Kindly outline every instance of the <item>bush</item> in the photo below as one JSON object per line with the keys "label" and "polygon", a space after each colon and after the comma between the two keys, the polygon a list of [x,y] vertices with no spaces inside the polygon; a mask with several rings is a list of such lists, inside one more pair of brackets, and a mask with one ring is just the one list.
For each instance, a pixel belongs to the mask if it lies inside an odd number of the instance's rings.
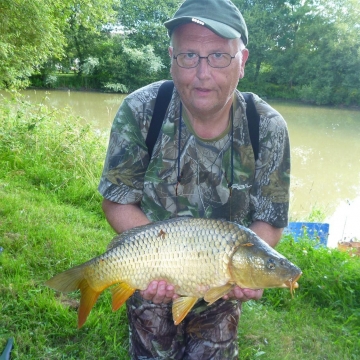
{"label": "bush", "polygon": [[359,104],[360,96],[360,91],[357,89],[350,89],[343,87],[334,87],[329,85],[325,86],[315,83],[310,84],[302,86],[299,90],[299,96],[301,100],[308,103],[312,103],[318,105],[344,105],[348,106],[355,105]]}
{"label": "bush", "polygon": [[118,93],[117,92],[125,94],[129,92],[128,88],[123,84],[117,83],[106,83],[102,86],[107,90],[111,90],[109,91]]}

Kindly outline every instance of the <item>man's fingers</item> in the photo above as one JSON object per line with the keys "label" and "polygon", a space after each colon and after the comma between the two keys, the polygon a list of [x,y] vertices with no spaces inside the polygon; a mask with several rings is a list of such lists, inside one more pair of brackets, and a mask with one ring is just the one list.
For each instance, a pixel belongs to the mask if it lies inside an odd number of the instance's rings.
{"label": "man's fingers", "polygon": [[234,289],[224,296],[223,295],[223,299],[227,300],[230,299],[237,299],[243,302],[245,302],[251,300],[258,300],[262,297],[263,293],[263,289],[252,290],[254,289],[244,289],[237,286]]}
{"label": "man's fingers", "polygon": [[170,303],[176,296],[174,286],[170,284],[169,285],[164,281],[152,281],[146,290],[140,291],[140,295],[146,300],[151,301],[155,304],[166,303]]}
{"label": "man's fingers", "polygon": [[251,290],[253,289],[241,289],[243,290],[243,294],[250,300],[258,300],[262,297],[264,289]]}
{"label": "man's fingers", "polygon": [[157,291],[158,283],[157,281],[152,281],[148,286],[146,290],[140,291],[140,294],[145,300],[152,301],[153,297],[155,296]]}
{"label": "man's fingers", "polygon": [[158,282],[157,291],[155,295],[152,300],[153,303],[158,304],[163,303],[165,298],[166,292],[166,283],[163,281]]}
{"label": "man's fingers", "polygon": [[174,286],[170,285],[167,285],[166,288],[166,292],[164,302],[167,303],[171,302],[175,294]]}

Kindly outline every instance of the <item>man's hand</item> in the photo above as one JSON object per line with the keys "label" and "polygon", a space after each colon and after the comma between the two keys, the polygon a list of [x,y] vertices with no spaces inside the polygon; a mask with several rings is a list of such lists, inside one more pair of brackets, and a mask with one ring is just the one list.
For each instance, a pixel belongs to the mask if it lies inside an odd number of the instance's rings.
{"label": "man's hand", "polygon": [[256,290],[244,288],[246,289],[244,289],[237,286],[235,286],[234,289],[224,296],[223,297],[224,300],[235,299],[237,299],[243,302],[245,302],[251,300],[258,300],[262,297],[264,289],[260,289]]}
{"label": "man's hand", "polygon": [[175,292],[174,286],[165,282],[167,281],[152,281],[148,286],[146,290],[140,291],[140,295],[146,300],[151,301],[155,304],[165,303],[165,304],[169,303],[174,299],[179,297]]}
{"label": "man's hand", "polygon": [[[146,290],[140,291],[140,295],[146,300],[151,301],[155,304],[159,304],[162,303],[166,304],[171,302],[175,299],[179,297],[175,292],[174,286],[166,283],[167,282],[162,280],[160,281],[152,281],[148,286]],[[243,302],[250,300],[258,300],[262,297],[263,293],[263,289],[254,290],[250,289],[243,289],[237,286],[233,290],[223,297],[224,300],[237,299]]]}

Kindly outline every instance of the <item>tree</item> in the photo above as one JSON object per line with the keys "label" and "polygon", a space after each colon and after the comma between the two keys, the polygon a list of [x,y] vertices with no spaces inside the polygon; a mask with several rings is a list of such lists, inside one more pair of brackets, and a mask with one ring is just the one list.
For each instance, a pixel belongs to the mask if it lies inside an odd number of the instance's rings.
{"label": "tree", "polygon": [[106,41],[108,31],[104,30],[105,25],[116,22],[116,13],[115,9],[118,5],[115,0],[87,0],[85,1],[75,1],[71,6],[71,10],[67,22],[68,26],[65,29],[64,33],[66,37],[67,41],[66,51],[67,57],[71,56],[74,58],[78,59],[79,70],[78,74],[81,76],[84,65],[88,58],[94,56],[94,43]]}
{"label": "tree", "polygon": [[359,28],[359,18],[353,14],[359,15],[360,3],[353,3],[351,9],[349,2],[324,0],[319,2],[313,2],[307,1],[302,4],[292,8],[290,14],[294,25],[283,46],[274,50],[273,71],[277,76],[275,81],[279,84],[290,86],[296,86],[302,99],[319,104],[344,104],[359,103],[360,97],[360,76],[359,72],[360,64],[360,40],[358,36]]}
{"label": "tree", "polygon": [[[100,34],[98,38],[90,37],[86,31],[76,31],[77,36],[81,41],[72,41],[70,32],[67,36],[69,40],[68,54],[75,54],[79,59],[91,56],[99,59],[99,65],[94,71],[93,75],[96,79],[98,88],[104,87],[109,90],[124,92],[132,91],[151,82],[169,77],[169,59],[168,54],[169,38],[163,23],[171,17],[176,10],[181,0],[172,1],[164,0],[155,1],[151,0],[138,1],[132,0],[122,0],[118,9],[117,25],[118,32],[110,34],[109,32]],[[110,30],[115,26],[106,27]]]}
{"label": "tree", "polygon": [[0,88],[19,86],[27,84],[27,79],[33,71],[51,56],[61,56],[65,39],[58,22],[64,21],[55,16],[57,5],[55,1],[53,5],[48,1],[39,0],[27,1],[22,0],[16,1],[0,0]]}
{"label": "tree", "polygon": [[124,28],[127,38],[128,46],[135,49],[139,48],[145,45],[152,45],[155,55],[161,58],[163,64],[165,65],[162,72],[159,74],[160,78],[167,78],[169,75],[169,69],[170,63],[167,50],[169,45],[169,39],[166,28],[163,24],[166,20],[170,19],[183,1],[184,0],[147,0],[143,1],[133,0],[122,0],[119,10],[119,22]]}
{"label": "tree", "polygon": [[339,103],[352,104],[360,104],[360,44],[359,33],[360,3],[356,0],[294,0],[288,1],[274,0],[268,1],[234,0],[243,13],[249,29],[249,47],[250,55],[246,69],[246,76],[242,83],[249,88],[265,95],[284,97],[300,97],[305,100],[321,104],[334,104]]}
{"label": "tree", "polygon": [[74,22],[90,33],[99,31],[100,24],[110,21],[114,16],[113,7],[115,0],[84,0],[80,2],[72,0],[0,0],[0,88],[15,87],[20,87],[28,84],[28,77],[36,71],[51,58],[61,58],[64,54],[64,47],[66,43],[65,31],[70,28]]}
{"label": "tree", "polygon": [[159,80],[159,74],[164,67],[160,58],[154,52],[152,45],[143,45],[136,48],[132,47],[125,37],[119,35],[108,37],[106,42],[99,43],[98,48],[93,50],[99,55],[100,64],[95,70],[93,75],[97,78],[99,88],[103,87],[109,90],[126,93],[134,90],[154,81]]}
{"label": "tree", "polygon": [[255,83],[259,81],[259,76],[263,66],[266,66],[270,63],[268,59],[272,49],[276,46],[277,40],[283,31],[281,28],[284,26],[284,13],[286,13],[286,7],[283,1],[275,0],[266,1],[266,0],[253,1],[249,0],[234,0],[235,5],[240,9],[245,19],[249,33],[249,42],[248,46],[250,55],[247,65],[246,74],[247,79]]}

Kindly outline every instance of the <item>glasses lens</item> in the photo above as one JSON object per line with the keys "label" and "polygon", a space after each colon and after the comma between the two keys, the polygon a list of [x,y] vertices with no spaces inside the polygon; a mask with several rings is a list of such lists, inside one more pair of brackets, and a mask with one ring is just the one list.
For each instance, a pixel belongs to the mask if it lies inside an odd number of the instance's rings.
{"label": "glasses lens", "polygon": [[215,53],[208,55],[208,62],[210,66],[217,68],[221,68],[229,66],[231,62],[231,58],[232,59],[230,55],[226,53]]}
{"label": "glasses lens", "polygon": [[176,60],[178,64],[180,67],[189,68],[196,67],[199,61],[199,55],[194,53],[181,53],[177,55]]}

